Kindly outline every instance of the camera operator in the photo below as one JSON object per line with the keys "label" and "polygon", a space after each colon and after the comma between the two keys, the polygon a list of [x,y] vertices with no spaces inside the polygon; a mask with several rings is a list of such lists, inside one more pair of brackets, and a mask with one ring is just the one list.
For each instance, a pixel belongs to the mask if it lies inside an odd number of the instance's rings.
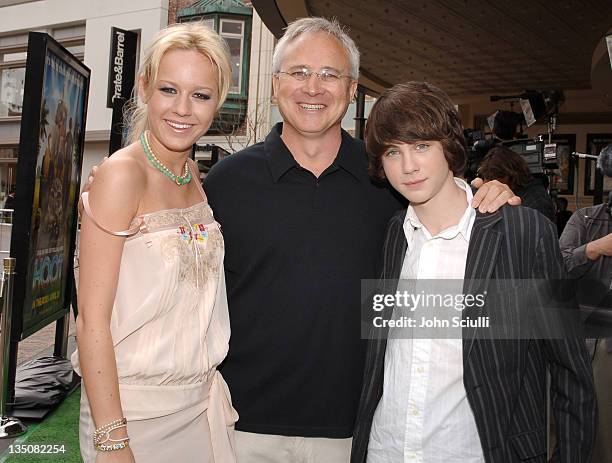
{"label": "camera operator", "polygon": [[612,193],[606,203],[577,210],[570,218],[560,238],[560,245],[568,273],[573,278],[578,279],[578,291],[577,295],[581,308],[592,311],[586,322],[587,331],[595,329],[599,330],[598,338],[587,342],[592,352],[592,362],[594,379],[599,406],[599,428],[592,462],[612,462],[612,339],[611,335],[612,289]]}
{"label": "camera operator", "polygon": [[537,210],[554,223],[556,223],[556,217],[552,201],[547,191],[544,183],[545,179],[532,176],[524,159],[517,153],[502,145],[496,145],[488,151],[478,170],[478,175],[486,181],[495,180],[505,183],[522,199],[522,205]]}

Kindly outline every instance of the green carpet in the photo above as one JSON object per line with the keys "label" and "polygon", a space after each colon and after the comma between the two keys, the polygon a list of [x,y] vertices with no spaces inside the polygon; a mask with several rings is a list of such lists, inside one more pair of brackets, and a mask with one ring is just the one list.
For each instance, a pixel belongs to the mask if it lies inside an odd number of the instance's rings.
{"label": "green carpet", "polygon": [[[80,388],[78,388],[49,416],[42,423],[30,426],[27,433],[13,442],[13,453],[8,448],[0,457],[0,463],[8,463],[51,462],[82,463],[79,450],[78,433],[79,410],[80,404]],[[35,453],[37,444],[39,452],[46,446],[63,446],[65,452],[41,454]],[[16,453],[17,450],[22,450],[22,453]]]}

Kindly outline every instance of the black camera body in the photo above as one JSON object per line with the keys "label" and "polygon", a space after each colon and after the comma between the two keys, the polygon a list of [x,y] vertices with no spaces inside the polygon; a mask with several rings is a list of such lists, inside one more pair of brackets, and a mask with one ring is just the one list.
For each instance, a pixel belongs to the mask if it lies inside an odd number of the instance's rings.
{"label": "black camera body", "polygon": [[477,177],[477,173],[479,166],[490,149],[498,145],[503,145],[514,151],[522,156],[526,162],[530,172],[533,175],[545,175],[551,170],[558,168],[556,148],[555,144],[546,144],[543,135],[539,135],[534,139],[521,139],[504,141],[495,137],[486,138],[482,130],[466,129],[464,133],[467,145],[468,163],[466,171],[466,179],[470,181]]}

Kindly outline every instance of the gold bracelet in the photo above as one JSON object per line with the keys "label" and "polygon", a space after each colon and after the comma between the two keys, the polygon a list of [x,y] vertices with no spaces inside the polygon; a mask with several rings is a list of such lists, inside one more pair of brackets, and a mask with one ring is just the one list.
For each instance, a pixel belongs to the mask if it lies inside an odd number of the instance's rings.
{"label": "gold bracelet", "polygon": [[[116,440],[112,439],[107,440],[115,443],[109,445],[105,445],[104,443],[95,444],[96,450],[105,452],[112,451],[120,450],[125,448],[129,446],[129,438],[120,439]],[[103,441],[106,442],[108,441]]]}
{"label": "gold bracelet", "polygon": [[93,443],[95,448],[100,444],[110,441],[113,442],[117,442],[117,440],[111,439],[110,434],[113,430],[122,428],[127,426],[127,421],[125,417],[115,420],[105,425],[98,428],[94,431],[93,438]]}

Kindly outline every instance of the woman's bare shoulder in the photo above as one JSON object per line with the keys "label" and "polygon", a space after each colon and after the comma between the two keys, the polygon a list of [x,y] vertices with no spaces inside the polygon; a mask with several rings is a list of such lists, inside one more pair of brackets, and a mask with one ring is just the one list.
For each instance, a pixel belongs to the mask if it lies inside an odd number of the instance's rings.
{"label": "woman's bare shoulder", "polygon": [[123,216],[120,220],[125,221],[129,215],[135,216],[146,187],[146,171],[142,161],[142,151],[139,151],[139,145],[134,143],[116,152],[105,162],[99,166],[90,187],[90,201],[97,213],[106,216],[114,213]]}

